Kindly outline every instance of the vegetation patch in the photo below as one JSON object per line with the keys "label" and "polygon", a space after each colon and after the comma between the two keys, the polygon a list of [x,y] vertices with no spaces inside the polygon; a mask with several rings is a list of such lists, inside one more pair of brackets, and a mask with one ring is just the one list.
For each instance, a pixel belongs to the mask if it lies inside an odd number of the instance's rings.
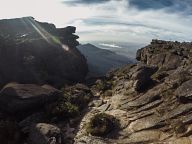
{"label": "vegetation patch", "polygon": [[103,113],[98,113],[100,114],[97,114],[91,118],[90,122],[88,124],[87,128],[87,132],[94,136],[100,136],[102,137],[107,135],[119,127],[119,122],[114,116]]}
{"label": "vegetation patch", "polygon": [[67,119],[69,118],[73,118],[79,115],[82,110],[87,106],[90,101],[92,97],[92,95],[88,87],[85,86],[81,84],[77,84],[77,85],[69,87],[64,88],[62,89],[63,95],[58,101],[47,106],[46,107],[46,112],[49,118],[56,118],[59,120]]}
{"label": "vegetation patch", "polygon": [[59,102],[58,102],[51,104],[46,107],[46,112],[49,118],[50,117],[55,117],[60,120],[68,118],[71,118],[77,116],[79,113],[79,108],[76,106],[70,103],[70,102],[61,101]]}

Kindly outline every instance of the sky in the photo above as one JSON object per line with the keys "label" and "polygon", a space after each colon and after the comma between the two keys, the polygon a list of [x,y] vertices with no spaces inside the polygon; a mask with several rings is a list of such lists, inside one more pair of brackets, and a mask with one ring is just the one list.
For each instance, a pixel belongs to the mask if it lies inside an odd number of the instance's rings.
{"label": "sky", "polygon": [[93,43],[105,48],[118,49],[125,47],[139,48],[149,43],[152,39],[156,39],[184,41],[192,41],[192,0],[0,0],[0,19],[14,18],[18,17],[31,16],[38,20],[53,23],[58,27],[64,27],[70,25],[77,26],[77,33],[80,37],[79,41],[82,43]]}

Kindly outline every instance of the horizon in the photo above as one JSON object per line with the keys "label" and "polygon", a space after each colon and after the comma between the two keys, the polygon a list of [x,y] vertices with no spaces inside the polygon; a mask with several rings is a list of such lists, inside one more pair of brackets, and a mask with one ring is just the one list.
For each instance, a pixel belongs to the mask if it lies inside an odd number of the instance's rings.
{"label": "horizon", "polygon": [[20,0],[16,1],[6,0],[1,0],[0,13],[0,19],[18,18],[20,17],[31,16],[35,18],[36,20],[55,24],[58,27],[65,27],[69,25],[75,26],[77,29],[77,33],[80,37],[79,41],[83,44],[86,43],[91,43],[103,48],[105,47],[111,49],[115,48],[117,49],[129,47],[133,47],[133,49],[137,49],[149,43],[153,39],[157,39],[179,41],[191,41],[191,35],[192,13],[190,12],[192,9],[192,3],[188,0],[178,1],[180,0],[151,0],[147,1],[143,0],[76,0],[40,0],[42,1],[34,0]]}

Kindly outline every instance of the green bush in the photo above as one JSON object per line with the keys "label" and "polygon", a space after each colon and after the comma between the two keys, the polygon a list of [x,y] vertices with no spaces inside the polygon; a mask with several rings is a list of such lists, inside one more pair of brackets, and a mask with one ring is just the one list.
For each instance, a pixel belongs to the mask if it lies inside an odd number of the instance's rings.
{"label": "green bush", "polygon": [[116,118],[111,115],[110,115],[103,113],[98,113],[100,114],[96,114],[95,116],[90,119],[90,121],[87,126],[87,132],[91,134],[91,135],[98,136],[105,136],[111,132],[113,131],[111,130],[117,129],[119,126],[119,122]]}
{"label": "green bush", "polygon": [[90,101],[92,97],[93,96],[89,93],[80,92],[78,93],[70,93],[64,92],[63,97],[64,100],[71,103],[72,104],[78,107],[79,109],[80,110],[81,110],[87,106]]}
{"label": "green bush", "polygon": [[74,105],[78,107],[80,111],[81,110],[84,109],[88,104],[91,100],[92,98],[92,94],[90,90],[85,86],[81,84],[76,84],[76,85],[71,87],[65,88],[62,89],[63,94],[63,98],[61,98],[65,101],[69,102]]}

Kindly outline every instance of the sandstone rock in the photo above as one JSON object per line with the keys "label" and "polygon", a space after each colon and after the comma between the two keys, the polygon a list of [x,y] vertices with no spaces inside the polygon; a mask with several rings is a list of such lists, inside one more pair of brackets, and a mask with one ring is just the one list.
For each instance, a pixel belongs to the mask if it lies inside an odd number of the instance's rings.
{"label": "sandstone rock", "polygon": [[186,137],[182,137],[184,138],[180,138],[173,140],[169,141],[169,144],[191,144],[192,142],[192,138]]}
{"label": "sandstone rock", "polygon": [[180,100],[180,101],[185,102],[191,102],[192,100],[192,89],[191,84],[192,86],[192,80],[190,80],[185,82],[178,88],[177,89],[175,92],[175,93],[178,97]]}
{"label": "sandstone rock", "polygon": [[60,129],[57,127],[53,125],[44,123],[38,123],[31,127],[31,128],[28,141],[29,144],[61,144],[63,143],[62,139],[63,140],[62,134]]}
{"label": "sandstone rock", "polygon": [[104,103],[103,100],[94,100],[88,105],[94,107],[99,107]]}
{"label": "sandstone rock", "polygon": [[85,57],[75,48],[79,44],[76,40],[78,37],[73,34],[76,28],[74,27],[69,27],[58,29],[52,24],[44,23],[39,22],[30,17],[26,17],[22,18],[3,20],[0,21],[0,32],[1,30],[0,39],[0,81],[1,79],[0,86],[4,86],[6,84],[10,82],[27,83],[44,84],[48,83],[57,87],[60,87],[68,83],[74,82],[83,81],[85,77],[88,70]]}
{"label": "sandstone rock", "polygon": [[[192,80],[192,50],[191,52],[192,43],[182,42],[184,43],[157,40],[153,40],[150,45],[149,45],[137,51],[137,59],[141,62],[133,66],[127,66],[110,72],[106,79],[109,81],[113,81],[113,85],[110,88],[113,92],[113,95],[107,99],[107,104],[103,105],[100,107],[93,107],[88,111],[80,124],[79,130],[75,139],[76,143],[92,143],[108,144],[112,143],[123,144],[153,143],[166,144],[178,144],[182,143],[191,144],[192,125],[191,127],[192,119],[192,95],[191,97],[192,89],[191,90]],[[120,120],[120,128],[117,134],[112,137],[113,138],[107,137],[104,138],[91,136],[86,133],[86,122],[90,120],[91,117],[101,112],[102,110]],[[156,81],[150,85],[149,81]],[[101,100],[105,99],[102,97],[97,97]]]}
{"label": "sandstone rock", "polygon": [[37,112],[39,113],[35,113],[25,118],[21,121],[19,123],[19,127],[21,128],[22,132],[26,134],[27,133],[29,133],[31,126],[37,123],[41,123],[47,121],[46,118],[45,114],[41,112]]}
{"label": "sandstone rock", "polygon": [[153,141],[158,141],[159,139],[163,140],[167,138],[168,138],[169,135],[164,133],[160,131],[149,130],[147,131],[143,131],[131,134],[129,137],[129,138],[121,140],[120,139],[121,143],[127,144],[126,143],[134,144],[139,143],[149,143]]}
{"label": "sandstone rock", "polygon": [[26,84],[8,83],[0,92],[0,105],[1,109],[5,111],[13,114],[15,113],[19,113],[21,114],[26,112],[33,111],[37,110],[38,108],[55,101],[61,96],[61,92],[58,90],[50,86],[42,87],[37,85],[31,84]]}
{"label": "sandstone rock", "polygon": [[[137,59],[140,61],[149,65],[155,65],[159,67],[160,69],[164,69],[168,70],[175,69],[179,66],[182,65],[182,60],[187,57],[185,53],[189,53],[190,49],[191,43],[184,43],[186,42],[180,43],[168,41],[163,41],[155,40],[151,42],[151,44],[137,51]],[[182,46],[182,50],[181,48]]]}
{"label": "sandstone rock", "polygon": [[157,70],[156,67],[152,67],[142,66],[137,68],[139,69],[133,74],[131,78],[134,80],[135,80],[134,86],[136,91],[140,91],[138,92],[146,90],[153,82],[151,78],[151,75]]}

